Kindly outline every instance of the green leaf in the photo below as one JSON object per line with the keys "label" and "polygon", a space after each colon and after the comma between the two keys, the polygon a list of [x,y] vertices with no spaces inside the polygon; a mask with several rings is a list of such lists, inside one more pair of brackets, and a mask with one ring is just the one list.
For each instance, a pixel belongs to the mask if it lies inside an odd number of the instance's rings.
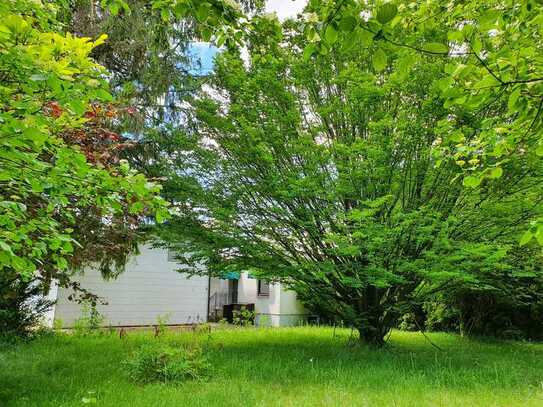
{"label": "green leaf", "polygon": [[44,191],[44,188],[42,183],[40,179],[35,179],[33,178],[28,180],[29,183],[33,192],[40,193]]}
{"label": "green leaf", "polygon": [[120,8],[119,4],[115,3],[117,2],[114,2],[110,3],[108,8],[111,14],[114,16],[118,15]]}
{"label": "green leaf", "polygon": [[462,42],[464,39],[462,32],[457,30],[453,30],[448,32],[447,35],[448,40],[453,41]]}
{"label": "green leaf", "polygon": [[483,89],[496,86],[500,84],[499,83],[493,75],[488,74],[484,76],[482,80],[479,81],[473,85],[473,89]]}
{"label": "green leaf", "polygon": [[159,208],[156,212],[155,218],[156,218],[157,223],[162,223],[170,217],[169,211],[165,208]]}
{"label": "green leaf", "polygon": [[345,15],[341,20],[339,24],[339,29],[342,31],[350,32],[351,31],[355,28],[357,24],[357,20],[354,16],[350,15]]}
{"label": "green leaf", "polygon": [[313,42],[318,42],[320,39],[320,37],[317,31],[312,27],[310,28],[306,35],[308,41]]}
{"label": "green leaf", "polygon": [[335,43],[337,41],[338,37],[338,33],[335,27],[331,24],[329,24],[326,29],[325,31],[324,38],[327,43],[331,45]]}
{"label": "green leaf", "polygon": [[303,54],[303,60],[306,62],[308,62],[315,51],[316,48],[314,44],[308,44],[305,48]]}
{"label": "green leaf", "polygon": [[0,240],[0,250],[2,250],[11,254],[13,254],[11,247],[6,243],[4,241]]}
{"label": "green leaf", "polygon": [[104,89],[97,89],[95,95],[96,93],[96,97],[102,101],[106,102],[110,102],[113,100],[113,96],[106,90]]}
{"label": "green leaf", "polygon": [[522,247],[523,246],[530,242],[533,237],[533,235],[530,231],[526,231],[522,236],[519,243]]}
{"label": "green leaf", "polygon": [[433,43],[428,43],[423,45],[423,50],[430,53],[439,54],[447,54],[449,50],[447,45],[440,43],[435,42]]}
{"label": "green leaf", "polygon": [[365,30],[361,30],[359,34],[359,35],[361,41],[364,46],[368,47],[372,45],[373,41],[374,34],[372,32]]}
{"label": "green leaf", "polygon": [[387,56],[385,52],[380,48],[374,53],[372,61],[374,69],[378,72],[379,72],[386,68],[387,64]]}
{"label": "green leaf", "polygon": [[478,54],[481,52],[482,48],[482,44],[481,40],[477,37],[476,37],[471,44],[472,50],[474,52],[477,54]]}
{"label": "green leaf", "polygon": [[213,34],[212,30],[208,28],[203,28],[201,31],[201,36],[203,41],[208,42],[210,41]]}
{"label": "green leaf", "polygon": [[468,176],[464,178],[463,183],[466,187],[475,187],[479,186],[481,182],[481,178],[474,176]]}
{"label": "green leaf", "polygon": [[170,17],[170,15],[169,10],[164,8],[160,10],[160,15],[162,19],[164,22],[168,22]]}
{"label": "green leaf", "polygon": [[176,3],[173,9],[173,12],[176,17],[181,19],[182,18],[186,16],[189,9],[187,5],[187,4],[176,2]]}
{"label": "green leaf", "polygon": [[204,22],[207,20],[209,12],[209,4],[204,2],[205,3],[200,4],[197,9],[195,13],[197,18],[199,22]]}
{"label": "green leaf", "polygon": [[497,168],[493,168],[490,173],[490,178],[497,179],[495,178],[500,178],[503,174],[503,169],[500,167],[495,167]]}
{"label": "green leaf", "polygon": [[85,113],[87,109],[87,105],[80,100],[76,99],[74,99],[70,101],[68,105],[70,108],[76,115],[81,116]]}
{"label": "green leaf", "polygon": [[66,259],[67,258],[62,257],[58,257],[56,260],[57,266],[62,270],[66,270],[68,267],[68,263]]}
{"label": "green leaf", "polygon": [[521,94],[521,90],[520,87],[517,87],[510,95],[508,99],[508,109],[511,114],[515,109],[516,104]]}
{"label": "green leaf", "polygon": [[537,147],[536,151],[536,155],[540,157],[543,157],[543,143],[542,143]]}
{"label": "green leaf", "polygon": [[129,212],[133,214],[136,214],[142,212],[144,208],[144,206],[143,202],[139,201],[137,201],[131,205],[129,209]]}
{"label": "green leaf", "polygon": [[41,148],[44,144],[47,139],[48,139],[48,135],[40,130],[39,128],[33,127],[29,127],[23,131],[22,135],[32,141],[32,143],[36,146],[34,147]]}
{"label": "green leaf", "polygon": [[384,4],[378,9],[376,17],[378,21],[382,24],[385,24],[392,20],[396,15],[398,11],[398,10],[397,6],[391,3],[387,3],[385,4]]}

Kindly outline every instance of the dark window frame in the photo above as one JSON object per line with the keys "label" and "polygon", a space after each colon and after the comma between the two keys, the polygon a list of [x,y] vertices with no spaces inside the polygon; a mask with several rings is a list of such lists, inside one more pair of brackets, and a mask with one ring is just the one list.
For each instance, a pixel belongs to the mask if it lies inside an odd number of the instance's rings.
{"label": "dark window frame", "polygon": [[269,297],[270,295],[270,283],[266,281],[262,280],[257,280],[257,295],[260,297]]}

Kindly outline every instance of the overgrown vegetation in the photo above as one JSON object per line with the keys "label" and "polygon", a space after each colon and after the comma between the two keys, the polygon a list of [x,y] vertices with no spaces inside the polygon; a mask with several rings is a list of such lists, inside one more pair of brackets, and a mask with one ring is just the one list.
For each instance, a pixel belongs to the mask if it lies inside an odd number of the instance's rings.
{"label": "overgrown vegetation", "polygon": [[[0,4],[0,282],[0,326],[21,336],[30,331],[48,302],[30,303],[54,284],[75,289],[79,301],[95,302],[97,298],[72,281],[72,271],[97,264],[106,278],[116,276],[147,231],[170,216],[166,201],[173,203],[174,218],[158,230],[162,244],[178,248],[197,272],[249,271],[259,278],[282,282],[325,319],[354,327],[364,341],[381,347],[393,326],[456,330],[464,334],[540,339],[543,333],[542,310],[543,178],[543,119],[542,4],[537,0],[437,1],[403,3],[391,1],[310,0],[303,15],[284,23],[262,12],[263,1],[197,0],[98,0],[66,2],[11,0]],[[222,50],[214,73],[208,76],[192,73],[189,49],[194,40],[210,41]]]}
{"label": "overgrown vegetation", "polygon": [[105,317],[99,312],[95,303],[89,302],[84,302],[81,306],[81,315],[78,319],[74,321],[73,332],[75,335],[79,335],[83,336],[92,334],[99,333],[102,326],[105,321]]}
{"label": "overgrown vegetation", "polygon": [[282,406],[357,405],[413,407],[462,407],[466,406],[493,407],[539,407],[543,399],[543,390],[541,386],[543,349],[541,344],[471,340],[448,334],[427,334],[430,340],[444,350],[439,351],[428,343],[421,334],[393,331],[387,347],[378,351],[364,346],[346,346],[350,336],[354,336],[350,329],[308,328],[285,329],[228,329],[197,337],[197,341],[206,347],[206,354],[213,367],[213,374],[203,383],[198,380],[183,381],[182,386],[133,383],[122,363],[142,346],[159,347],[163,344],[178,350],[196,341],[192,333],[168,333],[159,340],[151,333],[130,332],[123,340],[116,335],[77,337],[65,335],[41,338],[23,346],[0,347],[0,405],[8,407],[25,407],[34,405],[42,407],[80,406],[83,398],[96,398],[96,405],[119,406],[145,406],[160,404],[171,406]]}
{"label": "overgrown vegetation", "polygon": [[[129,167],[128,163],[120,161],[119,153],[123,146],[121,137],[110,130],[110,124],[117,116],[105,77],[106,71],[89,57],[91,50],[105,41],[105,35],[93,39],[77,37],[65,32],[56,18],[59,6],[49,2],[10,0],[0,4],[0,158],[0,271],[3,280],[12,282],[0,285],[0,296],[15,303],[28,303],[39,292],[45,296],[54,282],[66,287],[81,288],[70,279],[74,270],[92,262],[111,274],[111,265],[120,270],[141,237],[138,226],[143,217],[155,216],[159,223],[167,214],[166,203],[158,194],[160,187]],[[9,324],[11,320],[2,318],[1,325]],[[32,292],[25,290],[24,286],[32,286]],[[85,298],[91,293],[80,290]]]}
{"label": "overgrown vegetation", "polygon": [[[176,205],[178,215],[164,227],[164,237],[176,241],[191,265],[206,264],[208,270],[218,275],[225,270],[247,271],[295,290],[305,303],[358,330],[361,340],[380,346],[400,317],[420,305],[421,299],[441,291],[467,294],[475,304],[479,292],[493,292],[511,296],[512,280],[520,290],[523,279],[540,279],[540,265],[533,266],[529,248],[517,248],[521,234],[542,215],[542,162],[532,154],[510,154],[474,188],[466,186],[466,162],[475,167],[480,160],[470,149],[460,149],[459,142],[473,140],[484,124],[502,114],[502,106],[488,106],[477,109],[448,105],[442,89],[449,68],[445,60],[400,47],[389,47],[385,58],[377,65],[373,47],[340,46],[308,61],[303,56],[306,26],[298,20],[281,25],[271,16],[256,17],[247,40],[249,63],[245,63],[237,50],[222,53],[217,59],[215,73],[210,81],[211,91],[203,91],[193,101],[192,127],[177,144],[177,149],[162,161],[166,176],[165,193]],[[427,41],[442,42],[448,33],[437,26],[422,33]],[[465,309],[460,322],[463,333],[474,322]],[[453,124],[458,132],[448,132]]]}
{"label": "overgrown vegetation", "polygon": [[233,310],[233,324],[239,326],[245,326],[254,325],[255,321],[255,312],[250,310],[246,307],[242,305],[240,310]]}
{"label": "overgrown vegetation", "polygon": [[42,319],[45,313],[50,310],[54,302],[43,296],[43,292],[38,281],[34,279],[23,281],[7,274],[0,273],[0,340],[6,340],[10,337],[17,338],[25,338],[33,335],[42,323]]}
{"label": "overgrown vegetation", "polygon": [[201,346],[192,344],[186,346],[178,347],[162,344],[151,343],[142,346],[130,356],[130,358],[124,363],[128,376],[136,382],[145,384],[154,382],[165,383],[180,383],[190,380],[202,379],[206,378],[209,374],[211,366],[207,359]]}

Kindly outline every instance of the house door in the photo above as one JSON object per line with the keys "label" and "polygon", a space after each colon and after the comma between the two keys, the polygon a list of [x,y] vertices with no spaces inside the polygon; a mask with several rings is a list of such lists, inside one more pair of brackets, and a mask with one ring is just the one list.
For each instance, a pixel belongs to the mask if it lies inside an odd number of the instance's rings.
{"label": "house door", "polygon": [[229,304],[236,304],[238,301],[238,280],[236,279],[234,280],[228,280]]}

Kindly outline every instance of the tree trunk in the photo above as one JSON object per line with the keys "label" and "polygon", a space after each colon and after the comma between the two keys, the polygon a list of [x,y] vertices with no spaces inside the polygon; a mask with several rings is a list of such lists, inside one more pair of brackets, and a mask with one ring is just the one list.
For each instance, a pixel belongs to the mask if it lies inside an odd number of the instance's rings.
{"label": "tree trunk", "polygon": [[361,322],[361,326],[358,327],[359,337],[360,341],[364,343],[373,347],[382,347],[386,341],[384,339],[390,330],[390,326],[385,323],[385,319],[383,315],[372,315],[371,317],[367,317]]}
{"label": "tree trunk", "polygon": [[365,326],[365,327],[358,328],[359,338],[361,342],[370,346],[379,348],[383,346],[385,342],[384,339],[386,333],[379,329],[376,329],[372,327]]}
{"label": "tree trunk", "polygon": [[359,335],[359,340],[363,343],[373,347],[382,347],[385,343],[385,337],[391,329],[392,324],[393,315],[382,303],[383,296],[386,291],[373,286],[367,286],[363,296],[360,300],[358,311],[358,319],[356,324]]}

